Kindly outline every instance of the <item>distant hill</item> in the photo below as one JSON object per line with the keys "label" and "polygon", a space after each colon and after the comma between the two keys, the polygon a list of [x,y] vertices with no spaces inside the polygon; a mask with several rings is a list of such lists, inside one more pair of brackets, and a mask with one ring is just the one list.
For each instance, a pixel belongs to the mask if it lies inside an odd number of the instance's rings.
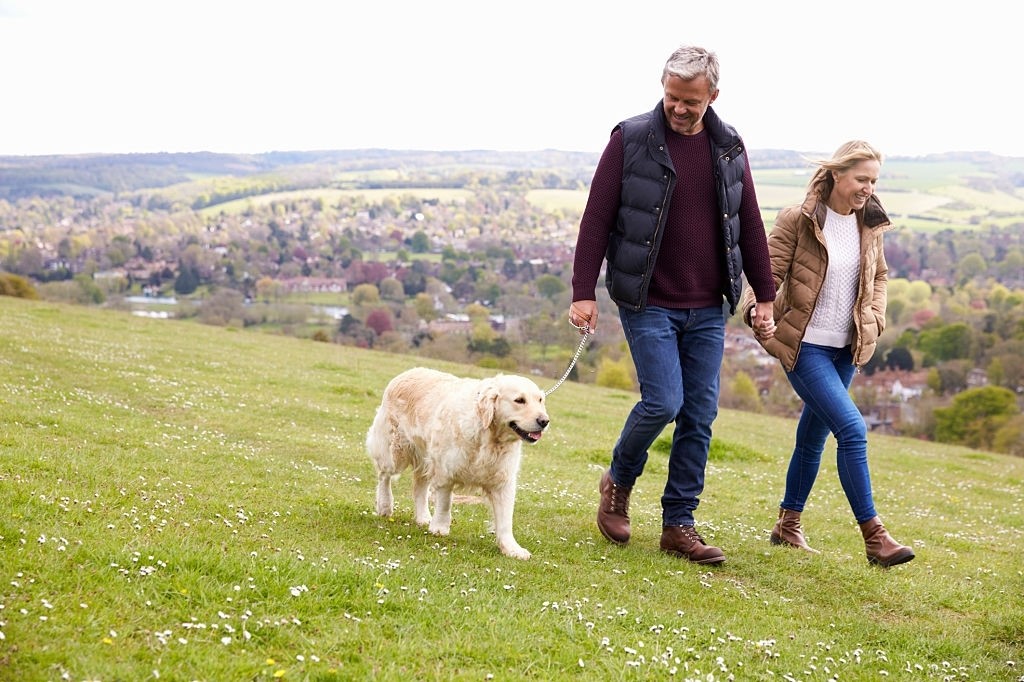
{"label": "distant hill", "polygon": [[0,198],[67,195],[82,196],[166,187],[210,176],[241,177],[274,174],[286,180],[301,178],[299,185],[307,187],[327,182],[335,173],[365,172],[400,167],[420,169],[444,168],[465,170],[482,169],[502,170],[557,169],[591,173],[599,154],[548,150],[534,152],[444,151],[362,149],[356,150],[272,152],[251,155],[202,152],[184,153],[111,154],[52,156],[0,156]]}
{"label": "distant hill", "polygon": [[[599,153],[546,150],[522,152],[484,150],[454,151],[354,149],[310,151],[278,151],[260,154],[225,154],[208,152],[29,156],[0,156],[0,199],[34,196],[84,196],[121,193],[150,188],[161,188],[216,176],[246,177],[253,176],[273,176],[279,180],[275,188],[305,188],[325,185],[340,173],[362,173],[395,168],[455,172],[474,170],[510,171],[543,169],[556,171],[587,182],[599,158]],[[890,157],[889,162],[911,163],[917,166],[954,164],[972,173],[998,179],[1014,187],[1024,187],[1024,158],[1005,157],[983,152],[930,154],[924,157]],[[789,150],[766,149],[749,152],[754,169],[790,169],[807,167],[808,153]]]}

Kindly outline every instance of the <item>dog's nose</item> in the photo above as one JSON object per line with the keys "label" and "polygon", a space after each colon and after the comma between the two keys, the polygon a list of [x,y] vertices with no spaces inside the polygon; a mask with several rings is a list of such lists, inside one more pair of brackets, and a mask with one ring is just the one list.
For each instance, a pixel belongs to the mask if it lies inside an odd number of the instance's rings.
{"label": "dog's nose", "polygon": [[539,418],[538,417],[537,422],[541,429],[542,430],[546,428],[550,422],[550,419],[546,418]]}

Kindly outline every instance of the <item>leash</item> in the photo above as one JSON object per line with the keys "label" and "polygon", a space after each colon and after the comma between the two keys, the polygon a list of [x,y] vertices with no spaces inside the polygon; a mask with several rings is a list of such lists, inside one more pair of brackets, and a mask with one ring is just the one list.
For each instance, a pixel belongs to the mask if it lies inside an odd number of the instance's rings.
{"label": "leash", "polygon": [[588,323],[582,326],[577,326],[569,319],[569,324],[578,330],[583,332],[581,340],[568,367],[565,372],[555,385],[543,393],[546,397],[556,390],[566,380],[579,358],[591,334]]}

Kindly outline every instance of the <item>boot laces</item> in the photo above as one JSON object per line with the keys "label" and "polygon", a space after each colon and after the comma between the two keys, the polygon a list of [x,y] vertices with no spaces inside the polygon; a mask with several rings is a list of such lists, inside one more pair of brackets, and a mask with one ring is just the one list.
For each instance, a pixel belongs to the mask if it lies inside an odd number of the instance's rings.
{"label": "boot laces", "polygon": [[683,535],[689,542],[693,543],[706,544],[704,540],[696,530],[694,526],[681,526],[680,529]]}
{"label": "boot laces", "polygon": [[623,489],[615,483],[611,481],[611,487],[609,505],[609,512],[615,514],[627,515],[628,511],[629,491]]}

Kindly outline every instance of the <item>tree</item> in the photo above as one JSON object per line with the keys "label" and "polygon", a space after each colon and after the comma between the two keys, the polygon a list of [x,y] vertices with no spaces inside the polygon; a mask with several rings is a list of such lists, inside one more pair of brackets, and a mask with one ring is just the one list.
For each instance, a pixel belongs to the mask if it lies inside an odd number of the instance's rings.
{"label": "tree", "polygon": [[961,283],[971,280],[985,273],[988,269],[988,265],[984,258],[978,253],[974,252],[965,255],[960,261],[958,268],[958,278]]}
{"label": "tree", "polygon": [[1002,361],[999,357],[995,357],[990,361],[986,371],[987,380],[990,385],[1000,386],[1004,384],[1006,377]]}
{"label": "tree", "polygon": [[1014,393],[1003,387],[986,386],[966,390],[955,396],[950,407],[935,409],[936,424],[935,437],[938,442],[954,443],[982,449],[993,449],[996,433],[1020,412]]}
{"label": "tree", "polygon": [[559,278],[550,274],[544,274],[537,278],[535,284],[539,293],[546,298],[553,301],[557,297],[561,295],[567,288],[564,282]]}
{"label": "tree", "polygon": [[428,321],[438,318],[438,312],[435,306],[434,298],[430,294],[423,292],[416,295],[414,299],[414,305],[417,315],[422,319]]}
{"label": "tree", "polygon": [[[967,388],[967,376],[972,366],[968,361],[962,360],[953,360],[936,365],[929,373],[928,380],[928,385],[939,394],[954,394]],[[937,384],[933,385],[932,371],[934,373]]]}
{"label": "tree", "polygon": [[366,318],[365,326],[373,330],[379,336],[385,332],[394,330],[394,321],[390,311],[385,308],[377,308],[369,312]]}
{"label": "tree", "polygon": [[994,437],[993,443],[993,447],[997,452],[1001,452],[1018,456],[1024,456],[1024,416],[1018,415],[1008,420],[1005,424],[998,429]]}
{"label": "tree", "polygon": [[412,235],[409,245],[412,252],[420,254],[429,252],[430,247],[430,241],[428,236],[424,231],[420,230]]}
{"label": "tree", "polygon": [[602,358],[597,369],[595,383],[599,386],[609,388],[615,388],[625,390],[633,390],[633,380],[630,374],[627,364],[623,361],[617,361],[606,358]]}
{"label": "tree", "polygon": [[486,306],[477,303],[473,303],[466,306],[464,310],[465,313],[475,324],[482,321],[485,322],[489,321],[490,311]]}
{"label": "tree", "polygon": [[0,295],[30,299],[38,299],[38,293],[25,277],[8,273],[0,273]]}
{"label": "tree", "polygon": [[242,294],[232,289],[222,288],[212,294],[202,302],[197,318],[203,323],[218,326],[225,326],[234,322],[238,323],[242,322],[245,312]]}
{"label": "tree", "polygon": [[956,322],[951,324],[925,330],[920,333],[918,340],[918,346],[925,354],[927,364],[969,357],[972,337],[972,328],[963,322]]}
{"label": "tree", "polygon": [[910,282],[907,291],[908,298],[911,303],[920,305],[926,302],[931,298],[932,292],[931,285],[922,280],[915,280]]}
{"label": "tree", "polygon": [[277,281],[270,277],[265,276],[256,281],[256,290],[258,297],[265,302],[269,302],[271,298],[277,299],[280,295],[281,287]]}
{"label": "tree", "polygon": [[381,280],[379,287],[380,296],[385,300],[400,301],[405,298],[405,291],[402,282],[392,277],[388,277]]}
{"label": "tree", "polygon": [[199,281],[199,275],[195,268],[183,264],[174,283],[174,290],[177,294],[185,296],[189,295],[195,292],[198,287]]}
{"label": "tree", "polygon": [[367,283],[356,286],[352,293],[351,299],[353,304],[360,306],[373,305],[379,303],[380,299],[380,293],[376,285]]}
{"label": "tree", "polygon": [[539,347],[540,357],[545,360],[550,346],[564,344],[567,349],[573,348],[573,342],[578,343],[578,337],[572,327],[565,323],[564,318],[556,317],[549,313],[542,312],[537,314],[526,316],[520,319],[521,341],[532,346]]}
{"label": "tree", "polygon": [[761,398],[759,394],[757,386],[751,376],[744,371],[737,371],[731,382],[731,394],[733,405],[730,406],[741,410],[755,412],[760,412],[762,408]]}
{"label": "tree", "polygon": [[898,346],[893,348],[887,353],[885,363],[888,368],[896,370],[913,371],[914,367],[914,361],[911,352],[905,347]]}
{"label": "tree", "polygon": [[908,304],[906,300],[901,298],[894,298],[890,296],[887,302],[886,314],[890,324],[897,325],[901,323]]}

